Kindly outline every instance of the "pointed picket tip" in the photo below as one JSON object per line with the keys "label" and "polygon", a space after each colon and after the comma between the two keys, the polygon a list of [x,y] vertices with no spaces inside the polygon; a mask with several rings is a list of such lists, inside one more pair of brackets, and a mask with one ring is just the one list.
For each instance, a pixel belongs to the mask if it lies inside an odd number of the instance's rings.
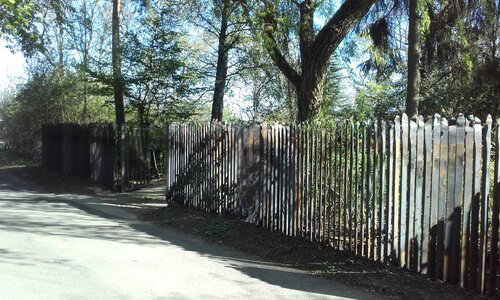
{"label": "pointed picket tip", "polygon": [[404,123],[408,122],[408,115],[405,113],[403,113],[401,118],[401,122],[406,122]]}
{"label": "pointed picket tip", "polygon": [[486,120],[486,123],[489,125],[491,125],[493,120],[492,121],[492,117],[489,113]]}
{"label": "pointed picket tip", "polygon": [[457,124],[461,126],[465,126],[465,120],[466,122],[465,116],[461,113],[460,113],[457,118]]}

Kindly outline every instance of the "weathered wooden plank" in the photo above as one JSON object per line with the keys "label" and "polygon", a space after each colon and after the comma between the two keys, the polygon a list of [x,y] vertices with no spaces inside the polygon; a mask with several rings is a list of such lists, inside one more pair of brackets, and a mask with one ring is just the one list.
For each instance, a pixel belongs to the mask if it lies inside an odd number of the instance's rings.
{"label": "weathered wooden plank", "polygon": [[379,164],[378,165],[379,157],[379,147],[380,141],[378,121],[373,122],[373,153],[372,184],[372,200],[371,204],[372,224],[371,223],[373,233],[372,237],[371,246],[372,246],[371,253],[371,258],[377,261],[379,260],[378,249],[380,242],[380,223],[378,211],[379,209],[379,196],[378,192]]}
{"label": "weathered wooden plank", "polygon": [[266,124],[263,128],[263,132],[265,148],[264,152],[265,154],[264,177],[265,193],[264,191],[265,213],[265,226],[267,230],[272,230],[272,125]]}
{"label": "weathered wooden plank", "polygon": [[475,118],[473,128],[473,137],[474,141],[473,148],[473,172],[471,213],[470,230],[470,239],[469,246],[470,244],[469,257],[469,271],[470,269],[468,287],[472,289],[477,289],[478,273],[478,260],[480,256],[478,252],[479,238],[479,223],[481,191],[481,164],[482,128],[480,119]]}
{"label": "weathered wooden plank", "polygon": [[275,144],[276,150],[276,177],[277,213],[277,231],[283,232],[284,214],[284,204],[282,187],[283,177],[283,164],[284,166],[282,147],[283,136],[282,131],[282,127],[280,124],[276,124],[276,146]]}
{"label": "weathered wooden plank", "polygon": [[326,207],[326,212],[325,217],[326,221],[325,225],[326,233],[326,243],[328,246],[332,246],[333,210],[333,200],[332,189],[334,173],[333,163],[334,153],[333,155],[334,147],[334,141],[335,125],[334,123],[331,132],[327,134],[328,143],[327,166],[327,174]]}
{"label": "weathered wooden plank", "polygon": [[325,145],[324,132],[322,129],[319,133],[319,147],[317,151],[319,158],[319,162],[317,170],[319,170],[318,174],[319,180],[315,183],[318,185],[317,190],[317,199],[318,203],[317,208],[317,239],[320,243],[324,241],[323,229],[324,223],[324,214],[323,216],[324,208],[324,175],[325,175],[324,170],[325,156],[324,158],[325,152]]}
{"label": "weathered wooden plank", "polygon": [[460,114],[457,119],[456,132],[456,156],[454,184],[454,204],[453,213],[452,236],[451,268],[451,276],[450,281],[454,284],[458,284],[460,280],[460,236],[462,216],[463,194],[464,160],[465,144],[465,118],[463,114]]}
{"label": "weathered wooden plank", "polygon": [[401,120],[399,116],[397,116],[394,121],[394,179],[393,194],[394,200],[393,237],[393,254],[393,258],[394,262],[400,264],[401,261],[396,261],[399,259],[400,255],[401,235],[401,209],[402,204],[401,191],[401,178],[402,174],[401,155],[402,146],[401,133]]}
{"label": "weathered wooden plank", "polygon": [[343,209],[342,210],[343,216],[342,221],[343,243],[342,249],[345,251],[348,247],[347,233],[348,233],[348,189],[348,156],[349,158],[348,149],[348,132],[349,128],[348,121],[345,121],[343,125],[343,145],[342,143],[343,149],[343,163],[342,168],[343,166],[342,185],[342,205]]}
{"label": "weathered wooden plank", "polygon": [[448,136],[449,132],[448,127],[448,123],[446,119],[442,117],[441,122],[440,159],[439,164],[439,173],[440,179],[439,186],[438,215],[438,219],[436,249],[436,278],[443,280],[444,276],[444,262],[445,232],[446,210],[446,201],[448,186],[447,174],[448,170],[448,151],[449,145]]}
{"label": "weathered wooden plank", "polygon": [[355,211],[354,212],[354,236],[355,254],[358,255],[360,254],[360,248],[359,244],[360,240],[359,238],[360,228],[360,215],[359,217],[360,205],[359,189],[360,183],[359,165],[360,147],[360,133],[359,135],[360,127],[360,123],[356,121],[354,129],[354,139],[355,143],[353,153],[355,157],[354,164],[354,178],[355,183],[354,188],[354,194],[353,198],[355,202],[354,207]]}
{"label": "weathered wooden plank", "polygon": [[302,168],[302,134],[301,125],[297,125],[295,128],[295,139],[296,137],[295,146],[296,165],[295,178],[295,205],[296,209],[295,222],[295,236],[301,236],[302,232],[301,226],[302,222],[301,223],[302,201]]}
{"label": "weathered wooden plank", "polygon": [[348,149],[349,157],[349,167],[347,168],[348,174],[346,178],[348,181],[348,193],[347,200],[349,213],[348,218],[349,218],[348,225],[349,244],[348,251],[350,253],[354,252],[355,243],[354,245],[353,228],[354,223],[353,216],[353,171],[355,167],[353,159],[354,153],[354,142],[353,138],[354,124],[351,118],[348,122],[348,128],[347,126],[348,133],[346,141]]}
{"label": "weathered wooden plank", "polygon": [[342,230],[345,223],[344,223],[342,219],[343,215],[342,213],[344,205],[343,204],[344,200],[343,195],[344,188],[343,187],[344,175],[343,177],[344,171],[344,167],[343,162],[345,158],[343,150],[344,134],[343,129],[344,131],[344,123],[341,123],[339,130],[338,145],[338,164],[337,169],[338,167],[337,182],[338,187],[337,210],[338,210],[337,217],[337,249],[342,250],[344,245],[342,238],[343,233]]}
{"label": "weathered wooden plank", "polygon": [[463,203],[462,226],[462,231],[460,251],[460,286],[463,288],[467,287],[469,278],[468,263],[470,265],[468,252],[470,248],[469,244],[470,234],[471,206],[472,202],[473,184],[474,142],[474,130],[470,123],[475,121],[472,119],[467,122],[465,129],[465,154],[464,161],[465,159],[464,172],[464,194]]}
{"label": "weathered wooden plank", "polygon": [[294,193],[293,191],[295,184],[293,180],[293,175],[292,170],[294,167],[293,145],[292,126],[285,126],[285,142],[284,146],[286,155],[287,165],[285,177],[285,193],[287,200],[287,216],[288,214],[287,223],[287,227],[286,234],[293,237],[293,230],[294,208]]}
{"label": "weathered wooden plank", "polygon": [[408,245],[407,241],[408,233],[407,229],[408,221],[408,167],[409,159],[408,154],[409,124],[407,115],[403,114],[401,121],[401,161],[400,202],[400,224],[399,228],[400,232],[399,255],[400,261],[400,267],[405,267],[410,268],[407,262],[408,252]]}
{"label": "weathered wooden plank", "polygon": [[452,231],[455,220],[455,180],[456,164],[457,142],[457,130],[456,125],[449,126],[449,141],[448,164],[447,176],[448,182],[448,186],[446,202],[446,212],[445,235],[445,244],[443,276],[444,276],[443,281],[447,283],[452,283],[452,264],[451,260],[453,244],[453,235]]}
{"label": "weathered wooden plank", "polygon": [[415,197],[416,183],[416,161],[417,139],[417,130],[418,126],[417,123],[418,121],[415,115],[410,121],[409,140],[410,144],[409,161],[408,193],[408,228],[407,243],[408,247],[407,264],[408,268],[413,271],[416,271],[416,260],[415,262],[416,254],[416,247],[417,247],[415,231],[415,205],[416,201]]}
{"label": "weathered wooden plank", "polygon": [[496,286],[498,274],[497,275],[498,261],[498,251],[499,229],[500,196],[500,126],[500,117],[496,121],[496,136],[495,140],[496,148],[495,152],[494,177],[493,188],[494,186],[494,191],[491,216],[491,245],[490,258],[489,271],[490,273],[488,285],[488,291],[490,296],[496,296]]}
{"label": "weathered wooden plank", "polygon": [[417,144],[416,142],[417,149],[416,153],[415,196],[415,217],[414,252],[415,270],[420,273],[422,250],[422,244],[423,246],[422,235],[423,209],[423,191],[424,169],[424,123],[423,118],[421,115],[417,120]]}
{"label": "weathered wooden plank", "polygon": [[313,163],[312,176],[313,180],[312,185],[313,190],[312,197],[312,208],[311,212],[312,224],[312,239],[315,241],[319,241],[319,205],[319,198],[318,183],[320,183],[320,175],[321,157],[319,154],[321,146],[321,134],[318,129],[314,129],[313,134],[315,138],[314,140],[313,153]]}
{"label": "weathered wooden plank", "polygon": [[395,171],[394,167],[395,159],[395,150],[394,152],[395,139],[394,137],[395,133],[394,122],[390,122],[389,125],[388,137],[387,152],[387,180],[386,193],[387,215],[386,219],[387,225],[387,229],[386,248],[385,252],[386,254],[386,258],[389,262],[393,261],[394,253],[393,255],[394,231],[394,216],[396,205],[395,207],[394,192],[394,175]]}
{"label": "weathered wooden plank", "polygon": [[372,246],[373,231],[372,220],[373,219],[372,212],[373,207],[371,203],[374,195],[373,188],[373,175],[372,177],[374,163],[373,162],[373,125],[370,121],[367,124],[367,133],[366,140],[367,144],[366,151],[367,158],[366,179],[367,188],[366,189],[366,210],[365,208],[366,218],[366,257],[371,258],[373,257]]}
{"label": "weathered wooden plank", "polygon": [[480,292],[485,294],[486,288],[486,267],[486,261],[488,246],[488,224],[490,184],[491,154],[492,130],[492,119],[489,114],[486,121],[486,125],[483,130],[483,152],[482,156],[483,168],[482,170],[483,176],[481,194],[482,194],[481,201],[481,216],[480,239]]}
{"label": "weathered wooden plank", "polygon": [[305,141],[306,135],[305,125],[303,123],[301,126],[301,170],[300,174],[301,180],[300,178],[301,186],[301,212],[300,223],[301,233],[302,237],[306,238],[306,219],[305,221],[306,213],[306,197],[307,197],[306,193],[307,183],[306,179],[307,179],[306,157],[307,145]]}
{"label": "weathered wooden plank", "polygon": [[333,205],[332,212],[333,210],[332,219],[332,243],[336,249],[339,249],[339,240],[340,240],[338,228],[339,228],[338,223],[340,222],[339,215],[339,184],[338,186],[339,178],[339,141],[341,125],[336,126],[334,141],[334,165],[333,192],[332,199]]}
{"label": "weathered wooden plank", "polygon": [[378,246],[379,254],[378,254],[380,262],[384,262],[386,257],[386,253],[385,253],[387,241],[387,223],[386,218],[387,214],[386,210],[387,206],[385,195],[386,191],[386,180],[387,182],[386,173],[386,142],[386,122],[382,120],[380,123],[380,131],[379,158],[379,183],[378,204],[379,224],[379,231]]}
{"label": "weathered wooden plank", "polygon": [[428,274],[428,270],[430,258],[430,238],[432,230],[430,226],[431,222],[431,203],[432,181],[432,159],[433,141],[432,143],[433,134],[432,127],[433,119],[429,118],[424,125],[424,150],[423,193],[422,236],[422,240],[420,270],[421,274]]}
{"label": "weathered wooden plank", "polygon": [[367,161],[366,150],[367,144],[367,128],[366,124],[362,124],[362,133],[361,165],[361,176],[360,207],[360,232],[361,252],[361,256],[366,257],[366,239],[367,233],[366,228],[367,228],[366,224],[367,216],[366,218],[367,210],[367,205],[364,204],[368,202],[366,198],[367,198],[366,182],[367,166],[366,167]]}
{"label": "weathered wooden plank", "polygon": [[308,239],[313,242],[314,238],[313,215],[314,213],[314,189],[313,185],[315,184],[314,179],[314,170],[315,164],[314,159],[315,143],[316,139],[314,133],[314,129],[311,124],[308,129],[308,136],[309,140],[308,145],[308,177],[307,208],[308,212],[307,216],[308,226]]}

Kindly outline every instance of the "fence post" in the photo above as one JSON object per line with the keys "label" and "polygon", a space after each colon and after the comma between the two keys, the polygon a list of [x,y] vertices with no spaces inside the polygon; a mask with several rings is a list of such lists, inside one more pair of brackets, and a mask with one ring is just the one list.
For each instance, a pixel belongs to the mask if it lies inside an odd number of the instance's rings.
{"label": "fence post", "polygon": [[485,294],[486,282],[486,258],[487,254],[488,218],[488,214],[490,182],[491,151],[491,143],[492,121],[491,115],[488,115],[486,122],[486,126],[483,130],[483,151],[482,155],[483,167],[482,173],[483,173],[482,183],[481,214],[480,251],[481,255],[480,262],[480,292]]}
{"label": "fence post", "polygon": [[490,266],[489,270],[490,272],[488,288],[490,297],[495,295],[497,274],[498,254],[499,217],[500,195],[500,117],[496,121],[496,144],[495,155],[494,178],[494,193],[492,209],[492,221],[491,219],[492,226],[491,230],[492,234],[491,239]]}

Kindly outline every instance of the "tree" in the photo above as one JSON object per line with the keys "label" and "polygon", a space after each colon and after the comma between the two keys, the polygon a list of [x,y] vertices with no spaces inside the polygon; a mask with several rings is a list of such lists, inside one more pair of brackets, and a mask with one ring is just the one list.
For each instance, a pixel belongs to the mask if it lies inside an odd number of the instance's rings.
{"label": "tree", "polygon": [[14,48],[16,43],[17,43],[25,54],[30,55],[35,52],[42,49],[39,39],[39,33],[37,30],[36,25],[38,5],[33,1],[23,1],[0,0],[0,38],[2,38],[9,42],[11,48]]}
{"label": "tree", "polygon": [[[352,29],[368,12],[370,8],[377,0],[346,0],[320,30],[316,32],[314,26],[314,15],[318,4],[315,0],[293,1],[300,16],[297,26],[300,56],[299,69],[295,68],[283,54],[278,45],[277,36],[279,22],[276,12],[276,3],[268,0],[257,1],[260,6],[260,10],[256,15],[263,26],[263,33],[265,37],[265,46],[274,62],[279,69],[294,86],[297,96],[297,121],[302,122],[314,119],[318,116],[321,108],[325,76],[332,55],[342,41]],[[241,0],[248,13],[251,7],[247,1]]]}
{"label": "tree", "polygon": [[135,25],[130,27],[124,37],[124,53],[123,58],[125,93],[127,97],[129,106],[136,110],[140,127],[147,127],[155,121],[160,124],[163,116],[168,115],[171,119],[186,118],[197,113],[196,103],[187,98],[194,97],[198,90],[196,81],[200,78],[189,65],[188,58],[191,53],[187,51],[180,32],[176,31],[178,26],[177,21],[173,19],[173,13],[168,5],[157,4],[151,5],[147,13],[137,12],[141,14]]}
{"label": "tree", "polygon": [[114,98],[115,105],[116,123],[119,128],[125,124],[125,113],[124,109],[123,88],[123,80],[121,70],[121,58],[120,35],[120,20],[121,0],[113,0],[112,25],[112,56],[113,76]]}
{"label": "tree", "polygon": [[420,72],[419,68],[420,52],[420,17],[419,0],[409,0],[408,43],[408,74],[406,104],[406,113],[410,116],[418,115],[418,106],[420,95]]}
{"label": "tree", "polygon": [[123,89],[123,80],[121,70],[121,59],[120,36],[120,20],[121,0],[113,0],[112,25],[112,58],[113,80],[115,111],[118,139],[119,137],[119,148],[118,155],[120,159],[120,189],[124,192],[126,183],[126,164],[125,153],[126,149],[125,134],[125,115]]}

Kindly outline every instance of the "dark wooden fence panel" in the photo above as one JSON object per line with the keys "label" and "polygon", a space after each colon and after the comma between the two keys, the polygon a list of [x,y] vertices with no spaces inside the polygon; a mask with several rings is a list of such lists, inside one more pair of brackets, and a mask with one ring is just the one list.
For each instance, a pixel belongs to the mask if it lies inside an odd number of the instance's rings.
{"label": "dark wooden fence panel", "polygon": [[[43,167],[62,171],[66,173],[78,175],[114,187],[118,186],[117,161],[117,141],[115,128],[113,124],[89,124],[85,125],[71,124],[45,124],[42,130],[42,153]],[[160,179],[165,177],[166,154],[165,133],[165,128],[149,128],[145,129],[127,128],[126,133],[126,175],[127,190],[146,185],[153,179]],[[168,169],[170,177],[174,170]]]}
{"label": "dark wooden fence panel", "polygon": [[404,115],[391,122],[371,121],[361,124],[349,120],[339,123],[327,130],[311,125],[287,126],[279,124],[263,125],[206,123],[200,124],[169,124],[167,128],[166,165],[167,199],[221,214],[229,214],[271,230],[321,243],[354,254],[385,262],[390,262],[430,277],[484,293],[495,294],[498,285],[498,243],[500,192],[498,119],[496,126],[489,117],[484,127],[477,118],[460,115],[449,122],[437,115],[428,120]]}

